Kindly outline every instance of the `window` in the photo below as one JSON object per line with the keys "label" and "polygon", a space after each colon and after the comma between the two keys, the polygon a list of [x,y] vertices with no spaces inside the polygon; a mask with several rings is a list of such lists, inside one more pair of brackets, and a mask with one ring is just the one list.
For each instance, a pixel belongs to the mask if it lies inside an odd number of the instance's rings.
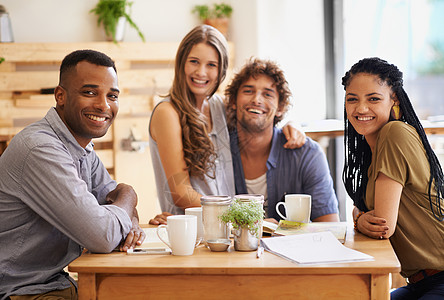
{"label": "window", "polygon": [[343,0],[344,69],[348,70],[358,60],[365,57],[377,56],[397,65],[404,74],[404,86],[411,100],[420,119],[425,120],[444,120],[444,58],[444,36],[441,31],[444,26],[444,0],[395,0],[389,1]]}
{"label": "window", "polygon": [[[336,53],[338,72],[334,81],[338,83],[336,101],[336,107],[343,107],[337,113],[337,118],[342,118],[344,97],[342,87],[340,87],[341,78],[352,65],[362,58],[376,56],[396,65],[404,74],[404,87],[420,119],[426,122],[444,121],[444,36],[441,31],[444,26],[444,0],[377,0],[373,1],[363,0],[338,0],[336,15],[342,16],[341,20],[336,23],[340,29],[335,29],[335,37],[339,39],[340,46],[335,49]],[[444,165],[444,137],[439,135],[429,136],[429,140],[442,165]],[[343,162],[342,141],[337,143],[337,176],[341,174]],[[347,219],[351,216],[350,210],[352,206],[350,198],[347,202]],[[337,182],[336,186],[338,194],[346,191]]]}

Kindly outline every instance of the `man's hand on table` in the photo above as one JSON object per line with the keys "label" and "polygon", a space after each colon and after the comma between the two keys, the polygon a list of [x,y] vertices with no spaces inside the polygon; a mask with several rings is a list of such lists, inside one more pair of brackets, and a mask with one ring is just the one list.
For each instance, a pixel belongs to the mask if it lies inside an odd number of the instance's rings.
{"label": "man's hand on table", "polygon": [[152,219],[149,220],[149,224],[154,225],[167,224],[167,218],[168,216],[172,216],[172,214],[167,212],[162,212],[162,213],[157,215]]}
{"label": "man's hand on table", "polygon": [[137,245],[141,245],[145,239],[146,235],[142,228],[140,227],[138,218],[133,216],[132,221],[132,227],[124,242],[120,245],[120,251],[126,252],[129,249],[133,248]]}

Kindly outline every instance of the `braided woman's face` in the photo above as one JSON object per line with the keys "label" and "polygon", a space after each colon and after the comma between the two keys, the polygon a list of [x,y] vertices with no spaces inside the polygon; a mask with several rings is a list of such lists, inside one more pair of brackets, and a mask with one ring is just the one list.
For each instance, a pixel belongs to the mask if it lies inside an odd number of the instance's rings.
{"label": "braided woman's face", "polygon": [[364,73],[359,73],[354,75],[346,89],[345,102],[345,106],[348,120],[357,132],[365,137],[370,147],[373,148],[376,142],[377,135],[383,126],[389,121],[391,108],[395,103],[391,96],[392,91],[385,81],[381,81],[379,77],[375,75]]}

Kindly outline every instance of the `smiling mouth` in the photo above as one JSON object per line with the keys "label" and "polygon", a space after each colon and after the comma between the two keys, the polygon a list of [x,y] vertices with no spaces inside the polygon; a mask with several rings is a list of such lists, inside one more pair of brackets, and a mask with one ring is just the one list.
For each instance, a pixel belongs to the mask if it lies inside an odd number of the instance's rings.
{"label": "smiling mouth", "polygon": [[203,85],[208,83],[208,80],[200,80],[193,78],[192,77],[192,82],[197,83],[195,84]]}
{"label": "smiling mouth", "polygon": [[87,113],[86,117],[94,121],[101,122],[103,122],[108,118],[104,117],[99,117],[94,115],[88,114]]}
{"label": "smiling mouth", "polygon": [[247,111],[247,112],[256,114],[260,115],[258,114],[263,114],[265,113],[261,110],[252,108],[248,108]]}
{"label": "smiling mouth", "polygon": [[361,117],[357,116],[356,119],[359,121],[369,121],[374,119],[374,117],[367,116],[363,116]]}

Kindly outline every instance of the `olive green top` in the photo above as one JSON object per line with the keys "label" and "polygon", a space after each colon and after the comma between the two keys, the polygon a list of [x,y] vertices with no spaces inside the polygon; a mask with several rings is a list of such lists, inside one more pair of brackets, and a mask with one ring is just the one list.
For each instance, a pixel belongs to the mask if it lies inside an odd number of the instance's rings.
{"label": "olive green top", "polygon": [[[433,215],[428,197],[428,185],[430,177],[430,169],[426,153],[421,140],[414,127],[399,121],[391,121],[380,130],[372,157],[372,161],[368,171],[369,178],[366,193],[366,204],[370,211],[374,209],[375,182],[377,176],[380,172],[403,185],[396,229],[390,240],[401,264],[401,275],[408,277],[423,269],[433,269],[444,270],[444,223],[437,220]],[[436,195],[432,185],[432,196]]]}

